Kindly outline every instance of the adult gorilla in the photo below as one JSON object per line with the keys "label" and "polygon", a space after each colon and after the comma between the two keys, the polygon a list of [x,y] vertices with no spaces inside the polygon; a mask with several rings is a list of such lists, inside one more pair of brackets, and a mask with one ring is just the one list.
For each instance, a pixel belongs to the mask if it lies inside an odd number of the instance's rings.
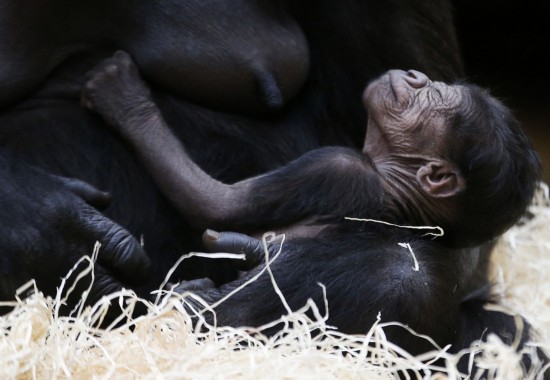
{"label": "adult gorilla", "polygon": [[[295,2],[287,6],[279,2],[241,1],[244,11],[234,14],[234,7],[219,1],[182,2],[173,0],[162,5],[139,1],[129,9],[123,1],[51,4],[36,1],[31,4],[4,0],[0,6],[2,33],[0,51],[2,84],[0,98],[5,105],[0,116],[1,170],[0,208],[4,216],[0,233],[2,283],[1,298],[10,299],[17,287],[33,276],[45,292],[53,292],[60,276],[82,255],[90,253],[95,239],[105,243],[99,259],[99,279],[94,289],[96,297],[129,282],[144,292],[153,288],[179,255],[198,247],[197,231],[192,231],[167,204],[128,147],[104,126],[98,117],[80,108],[79,97],[84,75],[101,57],[111,55],[110,47],[128,50],[137,55],[138,65],[156,86],[156,100],[171,124],[184,126],[175,131],[191,148],[189,153],[205,170],[226,183],[272,169],[312,149],[324,144],[361,145],[366,117],[361,104],[361,93],[368,80],[391,67],[410,67],[422,70],[435,79],[450,80],[462,73],[447,1],[404,1],[381,4],[375,1],[323,2],[319,3]],[[290,44],[297,47],[290,63],[281,60],[272,70],[281,88],[293,87],[293,70],[303,73],[305,59],[310,72],[305,83],[282,109],[266,111],[248,101],[253,90],[238,87],[232,76],[250,72],[238,42],[252,43],[257,51],[268,51],[251,66],[257,67],[279,51],[280,39],[263,30],[266,18],[285,27]],[[209,275],[221,283],[235,275],[221,265],[189,261],[180,273],[181,279]],[[81,183],[69,182],[56,176],[78,178],[112,194],[113,203],[101,214],[86,203],[94,204],[104,196]],[[211,91],[210,84],[187,79],[207,77],[215,72],[217,76],[229,75],[222,92],[210,99],[202,95]],[[206,44],[210,51],[225,49],[218,59],[230,69],[217,73],[218,67],[211,67],[211,54],[201,55]],[[147,271],[147,259],[127,230],[134,236],[143,238],[152,269]],[[253,117],[212,110],[216,108],[233,109],[241,107]],[[191,46],[198,46],[191,61],[187,56]],[[307,40],[307,49],[300,43],[302,32]],[[241,105],[228,103],[230,97],[241,101]],[[261,86],[256,98],[266,95]],[[248,36],[253,28],[260,37]],[[51,57],[49,53],[55,46],[57,53]],[[145,281],[145,271],[152,275]]]}
{"label": "adult gorilla", "polygon": [[[53,293],[60,278],[80,256],[91,253],[94,241],[102,242],[91,300],[123,286],[131,286],[143,295],[155,287],[180,254],[201,248],[199,234],[183,221],[161,195],[129,147],[105,126],[100,118],[80,107],[79,98],[84,75],[102,57],[110,56],[115,48],[129,51],[153,87],[155,100],[170,125],[181,126],[173,131],[189,147],[188,152],[205,171],[227,183],[273,169],[323,144],[361,146],[366,118],[360,96],[367,82],[389,68],[413,68],[426,73],[434,80],[450,81],[463,74],[447,0],[406,0],[387,2],[372,0],[273,2],[256,0],[226,1],[166,1],[162,3],[113,1],[52,2],[3,0],[0,6],[0,104],[4,105],[0,117],[0,177],[0,208],[3,217],[0,232],[0,298],[11,299],[17,286],[34,277],[43,291]],[[345,309],[349,304],[393,302],[369,298],[368,286],[378,286],[374,275],[367,283],[368,268],[356,261],[364,255],[372,259],[384,256],[392,276],[402,273],[404,263],[394,266],[403,252],[385,235],[409,239],[384,230],[368,230],[366,238],[353,228],[327,240],[292,242],[293,257],[303,258],[303,267],[283,259],[276,271],[294,282],[292,303],[298,305],[321,290],[299,284],[298,278],[314,279],[316,275],[338,274],[353,282],[331,296],[331,322],[347,332],[363,332],[374,322],[369,318],[358,318]],[[454,272],[448,288],[431,290],[453,292],[456,284],[464,295],[486,285],[487,252],[477,250],[441,252],[441,265],[433,268],[442,274]],[[224,262],[187,261],[176,276],[184,280],[207,276],[220,283],[236,278],[235,270]],[[449,331],[473,316],[482,320],[490,313],[483,310],[484,297],[463,305],[463,314],[434,332],[438,340],[446,340]],[[254,309],[254,302],[263,303],[265,287],[258,287],[256,292],[223,305],[237,320],[247,321],[246,312]],[[430,303],[428,288],[425,303],[416,304],[414,327],[429,331],[433,323],[421,316],[447,309]],[[480,322],[463,341],[451,332],[458,347],[481,335],[486,324]],[[257,320],[269,320],[280,315],[281,308],[266,304]],[[438,246],[422,243],[418,248],[431,257],[440,254]],[[109,197],[88,184],[111,193],[112,201],[102,214],[91,206],[104,207]],[[134,237],[143,237],[146,256]],[[333,256],[344,249],[351,253],[338,259]],[[381,286],[388,285],[382,272]],[[512,328],[507,321],[499,325]],[[421,349],[416,342],[408,346]]]}
{"label": "adult gorilla", "polygon": [[0,105],[23,96],[34,88],[65,58],[81,52],[109,46],[124,46],[137,58],[143,71],[152,82],[175,93],[225,108],[254,111],[281,106],[299,90],[305,79],[309,63],[307,43],[298,25],[281,6],[264,1],[237,0],[230,2],[215,0],[199,1],[168,1],[160,5],[145,1],[135,2],[130,5],[123,1],[83,1],[78,3],[33,1],[25,4],[14,1],[4,1],[0,6],[0,21],[3,28],[0,40],[0,59],[3,63],[0,73]]}

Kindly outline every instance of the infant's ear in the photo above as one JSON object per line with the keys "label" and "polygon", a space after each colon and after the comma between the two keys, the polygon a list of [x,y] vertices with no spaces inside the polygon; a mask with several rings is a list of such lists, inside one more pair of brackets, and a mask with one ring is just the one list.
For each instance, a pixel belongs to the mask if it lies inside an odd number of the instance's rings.
{"label": "infant's ear", "polygon": [[416,178],[422,189],[431,196],[440,198],[445,197],[451,197],[464,190],[466,183],[459,170],[453,165],[447,162],[430,162],[423,166],[417,171]]}

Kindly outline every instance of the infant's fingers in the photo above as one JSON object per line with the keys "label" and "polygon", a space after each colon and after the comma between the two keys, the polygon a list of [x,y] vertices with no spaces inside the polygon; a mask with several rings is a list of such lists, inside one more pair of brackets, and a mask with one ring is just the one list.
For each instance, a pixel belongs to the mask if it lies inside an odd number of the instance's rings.
{"label": "infant's fingers", "polygon": [[233,232],[217,232],[209,229],[204,232],[202,240],[207,249],[212,252],[224,252],[241,254],[245,254],[246,258],[242,269],[249,269],[258,265],[264,259],[264,252],[262,242],[254,238],[244,234]]}
{"label": "infant's fingers", "polygon": [[112,58],[113,60],[114,61],[122,67],[126,69],[130,69],[135,68],[135,64],[133,60],[127,52],[120,50],[116,52],[115,52]]}

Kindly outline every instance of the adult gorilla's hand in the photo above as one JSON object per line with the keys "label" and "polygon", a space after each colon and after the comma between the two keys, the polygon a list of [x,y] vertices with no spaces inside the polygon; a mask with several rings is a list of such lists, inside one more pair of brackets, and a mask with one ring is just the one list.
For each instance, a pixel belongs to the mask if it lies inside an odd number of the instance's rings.
{"label": "adult gorilla's hand", "polygon": [[[82,181],[52,175],[3,153],[0,157],[0,175],[3,180],[0,189],[0,214],[2,218],[0,229],[0,299],[5,300],[13,299],[16,289],[31,278],[35,279],[39,289],[47,294],[54,294],[60,280],[83,255],[91,255],[96,241],[101,243],[95,270],[95,279],[88,300],[93,302],[125,285],[133,285],[146,280],[150,265],[149,259],[138,242],[123,228],[104,216],[92,206],[105,207],[110,201],[109,195]],[[76,290],[83,290],[84,284]]]}

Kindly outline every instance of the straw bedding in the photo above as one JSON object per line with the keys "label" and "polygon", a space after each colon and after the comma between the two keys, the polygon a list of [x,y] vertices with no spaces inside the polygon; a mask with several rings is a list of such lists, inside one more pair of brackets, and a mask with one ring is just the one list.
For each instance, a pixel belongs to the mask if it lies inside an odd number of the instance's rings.
{"label": "straw bedding", "polygon": [[[261,329],[254,330],[210,327],[199,332],[192,327],[191,318],[181,307],[181,295],[159,294],[157,303],[148,303],[127,291],[112,295],[92,308],[78,307],[71,316],[59,316],[58,309],[75,278],[84,273],[70,273],[61,284],[56,298],[45,297],[30,283],[22,289],[12,312],[0,318],[0,378],[76,378],[157,378],[198,379],[202,378],[237,379],[276,379],[289,378],[312,379],[393,379],[401,370],[410,369],[413,378],[450,379],[466,378],[467,374],[459,374],[455,367],[457,357],[446,353],[448,347],[434,347],[432,351],[415,358],[385,339],[383,323],[379,321],[364,335],[344,335],[327,325],[314,304],[304,305],[303,309],[282,318],[289,326],[276,336],[267,339]],[[533,218],[509,231],[501,240],[495,251],[493,273],[497,291],[502,297],[502,307],[513,312],[521,312],[537,330],[539,336],[534,343],[550,351],[550,204],[544,190],[530,209]],[[496,337],[488,336],[488,342],[472,346],[471,350],[459,354],[468,356],[484,369],[480,376],[497,379],[536,379],[540,369],[524,374],[516,350],[503,344]],[[136,302],[145,302],[150,309],[149,315],[135,319],[125,316],[119,321],[123,327],[102,329],[96,328],[110,302],[124,304],[129,313]],[[444,358],[444,368],[435,367],[433,361],[438,358]],[[308,309],[313,310],[314,318],[308,318],[304,312]],[[89,270],[93,267],[93,256],[87,259]],[[414,333],[403,326],[403,334]],[[524,354],[530,354],[532,347],[527,347]],[[535,366],[540,365],[535,357]]]}

